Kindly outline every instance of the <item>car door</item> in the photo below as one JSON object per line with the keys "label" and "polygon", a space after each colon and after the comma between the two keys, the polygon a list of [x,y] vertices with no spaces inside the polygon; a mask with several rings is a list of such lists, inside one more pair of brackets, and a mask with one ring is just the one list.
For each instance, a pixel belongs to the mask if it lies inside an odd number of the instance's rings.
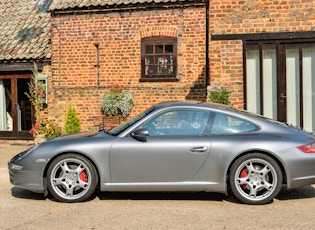
{"label": "car door", "polygon": [[130,136],[122,137],[113,144],[110,150],[110,174],[112,183],[128,183],[139,182],[143,183],[158,182],[177,182],[193,180],[193,178],[198,172],[207,158],[210,151],[211,145],[209,138],[203,135],[207,120],[209,116],[209,111],[204,110],[172,109],[174,110],[165,111],[155,116],[144,123],[142,127],[149,131],[149,136],[142,140],[138,140]]}

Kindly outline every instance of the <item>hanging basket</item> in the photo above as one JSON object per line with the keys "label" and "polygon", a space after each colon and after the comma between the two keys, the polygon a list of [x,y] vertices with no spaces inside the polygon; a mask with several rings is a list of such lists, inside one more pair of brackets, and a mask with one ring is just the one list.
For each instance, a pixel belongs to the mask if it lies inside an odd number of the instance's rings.
{"label": "hanging basket", "polygon": [[110,129],[115,127],[119,125],[124,121],[123,117],[119,114],[115,116],[110,116],[103,114],[102,115],[96,116],[94,118],[94,126],[95,128],[100,130],[105,129]]}

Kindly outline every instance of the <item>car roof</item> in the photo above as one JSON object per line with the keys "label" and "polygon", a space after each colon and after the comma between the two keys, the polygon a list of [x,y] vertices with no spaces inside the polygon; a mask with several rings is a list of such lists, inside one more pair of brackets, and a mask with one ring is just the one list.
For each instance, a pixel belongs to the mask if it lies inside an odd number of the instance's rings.
{"label": "car roof", "polygon": [[215,103],[211,102],[199,101],[187,100],[189,101],[175,101],[163,102],[155,106],[156,108],[175,107],[180,106],[178,107],[185,106],[199,107],[210,108],[214,108],[226,110],[235,111],[235,110],[232,106],[220,104]]}
{"label": "car roof", "polygon": [[235,108],[229,105],[220,104],[211,102],[197,101],[173,101],[169,102],[164,102],[156,105],[155,108],[158,109],[162,109],[172,107],[194,107],[199,108],[212,109],[219,112],[227,113],[233,116],[242,117],[247,119],[254,120],[257,122],[263,122],[267,121],[269,122],[273,120],[257,114],[256,114],[248,112],[248,111]]}

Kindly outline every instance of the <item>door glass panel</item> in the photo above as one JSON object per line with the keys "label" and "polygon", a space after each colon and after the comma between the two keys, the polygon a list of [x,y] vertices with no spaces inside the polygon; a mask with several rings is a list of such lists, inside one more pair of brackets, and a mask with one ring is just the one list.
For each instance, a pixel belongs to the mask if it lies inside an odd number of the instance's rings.
{"label": "door glass panel", "polygon": [[[265,116],[273,119],[277,119],[277,78],[276,55],[276,49],[267,49],[263,50],[262,71],[263,74],[262,79],[263,84],[261,88],[260,81],[260,68],[259,50],[251,50],[247,51],[246,56],[246,76],[247,106],[247,110],[254,113],[261,114]],[[261,111],[261,101],[263,101],[263,111]]]}
{"label": "door glass panel", "polygon": [[26,78],[22,78],[17,80],[18,96],[17,115],[18,113],[18,129],[19,131],[24,130],[24,131],[29,130],[32,128],[32,108],[31,103],[29,99],[26,95],[25,93],[29,91],[29,89],[28,85],[30,81],[30,79]]}
{"label": "door glass panel", "polygon": [[272,49],[268,50],[263,50],[263,99],[264,97],[263,104],[263,111],[264,109],[263,115],[270,118],[275,119],[277,119],[277,89],[276,72],[277,74],[276,65],[276,50]]}
{"label": "door glass panel", "polygon": [[12,101],[11,86],[11,80],[9,79],[0,79],[0,131],[12,131],[13,129],[13,122],[11,106]]}
{"label": "door glass panel", "polygon": [[303,55],[302,59],[303,71],[303,105],[303,128],[306,130],[314,132],[315,130],[315,98],[315,94],[313,93],[315,89],[315,69],[314,71],[315,65],[315,51],[314,47],[309,49],[303,49],[302,51]]}
{"label": "door glass panel", "polygon": [[286,93],[287,99],[286,97],[287,103],[287,123],[297,126],[301,125],[300,124],[300,87],[299,60],[299,49],[287,49],[286,52]]}
{"label": "door glass panel", "polygon": [[257,50],[248,50],[246,54],[246,79],[247,85],[246,83],[247,106],[247,110],[254,113],[260,114],[260,80],[259,71],[260,73],[259,51]]}

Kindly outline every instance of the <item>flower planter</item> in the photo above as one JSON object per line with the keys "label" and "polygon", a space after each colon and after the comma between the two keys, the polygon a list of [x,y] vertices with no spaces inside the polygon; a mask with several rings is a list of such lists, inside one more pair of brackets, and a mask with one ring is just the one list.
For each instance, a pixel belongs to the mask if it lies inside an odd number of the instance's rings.
{"label": "flower planter", "polygon": [[105,91],[104,95],[102,96],[101,103],[102,112],[109,117],[112,116],[122,115],[123,118],[126,118],[130,113],[134,104],[134,101],[133,94],[127,91],[123,90],[123,85],[120,85],[116,83],[112,83],[114,84],[110,85],[109,90]]}

